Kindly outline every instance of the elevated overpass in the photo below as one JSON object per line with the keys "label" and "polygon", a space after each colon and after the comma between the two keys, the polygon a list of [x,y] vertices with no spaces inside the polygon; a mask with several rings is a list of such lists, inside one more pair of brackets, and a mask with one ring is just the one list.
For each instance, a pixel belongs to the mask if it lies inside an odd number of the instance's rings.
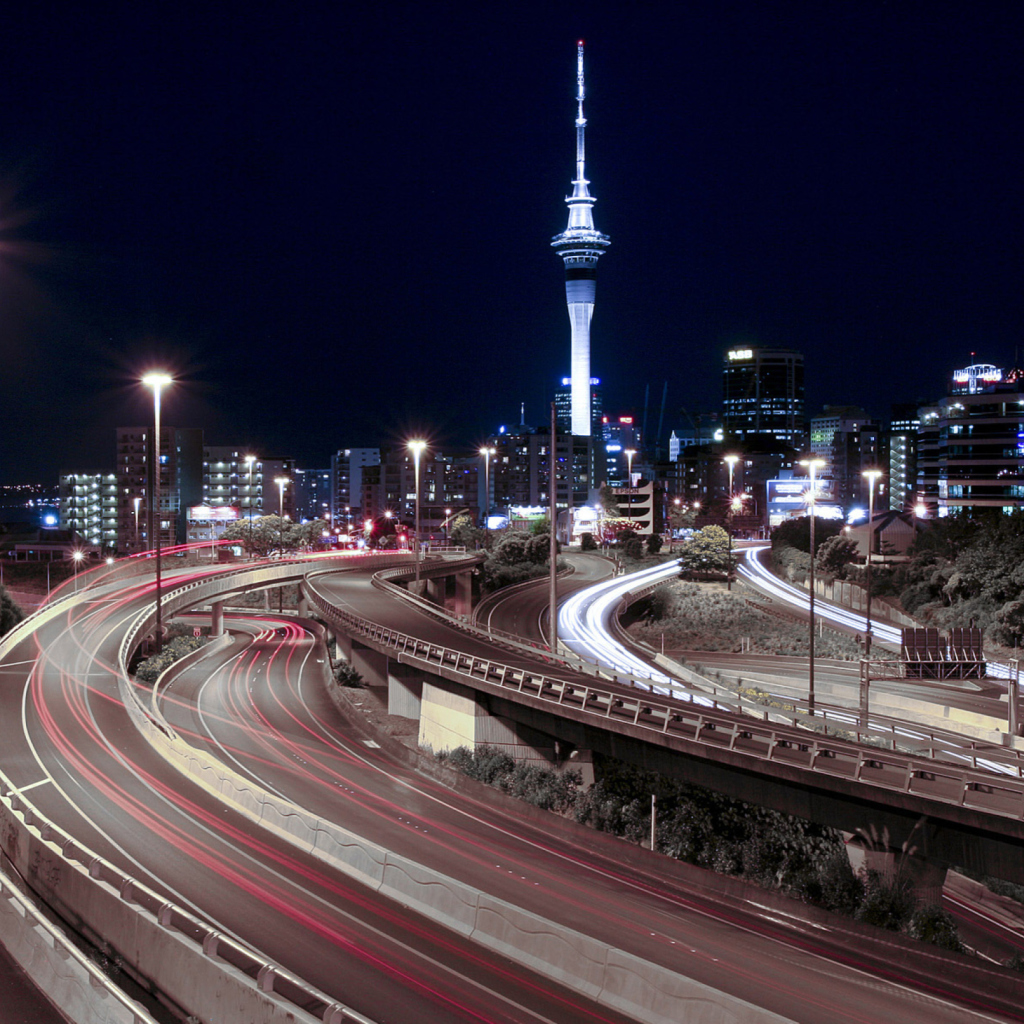
{"label": "elevated overpass", "polygon": [[886,828],[895,846],[912,836],[920,855],[936,862],[958,864],[1024,884],[1024,779],[980,767],[858,744],[801,727],[740,714],[736,705],[678,685],[671,698],[652,693],[645,682],[600,678],[580,662],[570,663],[459,627],[415,604],[371,601],[367,585],[360,588],[358,600],[368,612],[358,615],[325,574],[314,574],[304,584],[311,605],[340,638],[370,682],[388,685],[393,710],[422,720],[443,704],[450,736],[470,743],[492,742],[499,733],[488,719],[508,724],[511,746],[520,728],[523,748],[543,736],[560,756],[571,750],[594,751],[748,801],[849,831]]}

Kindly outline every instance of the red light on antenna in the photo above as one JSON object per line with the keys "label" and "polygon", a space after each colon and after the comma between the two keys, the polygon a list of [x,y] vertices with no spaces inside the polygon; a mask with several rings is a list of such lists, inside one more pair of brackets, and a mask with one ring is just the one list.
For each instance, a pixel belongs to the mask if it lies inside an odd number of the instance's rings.
{"label": "red light on antenna", "polygon": [[583,45],[584,47],[584,40],[580,39],[579,41],[578,39],[578,46],[582,47]]}

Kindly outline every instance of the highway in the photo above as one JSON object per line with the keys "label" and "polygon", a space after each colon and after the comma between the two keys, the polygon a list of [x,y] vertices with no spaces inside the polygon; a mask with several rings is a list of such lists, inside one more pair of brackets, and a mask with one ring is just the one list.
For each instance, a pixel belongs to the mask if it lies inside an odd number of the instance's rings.
{"label": "highway", "polygon": [[6,712],[0,725],[5,771],[33,800],[44,814],[105,857],[230,935],[248,943],[342,1002],[379,1021],[624,1021],[621,1016],[537,978],[530,972],[422,920],[340,876],[275,837],[255,829],[200,788],[183,782],[145,743],[128,720],[118,698],[114,669],[118,640],[125,625],[151,597],[151,584],[141,584],[124,593],[96,595],[82,611],[56,620],[13,651],[0,668]]}
{"label": "highway", "polygon": [[[266,787],[439,869],[575,927],[795,1021],[966,1021],[994,1019],[909,987],[901,968],[877,961],[842,934],[788,919],[774,907],[756,908],[662,873],[651,856],[641,871],[626,867],[620,842],[588,832],[584,844],[576,827],[553,816],[539,825],[501,811],[492,800],[457,795],[400,767],[350,729],[323,692],[320,642],[304,624],[265,617],[241,626],[233,644],[164,692],[163,707],[182,732]],[[8,712],[0,723],[5,769],[48,815],[101,853],[231,934],[240,936],[329,993],[378,1020],[617,1021],[621,1018],[376,896],[229,812],[203,790],[177,778],[128,723],[116,688],[116,648],[123,627],[151,597],[151,585],[144,581],[106,593],[99,589],[82,608],[48,622],[0,663]],[[365,574],[345,572],[320,585],[338,604],[448,643],[482,644],[372,588]],[[938,964],[928,985],[941,993],[944,969]]]}
{"label": "highway", "polygon": [[[491,801],[455,793],[400,766],[342,721],[312,674],[301,671],[315,651],[312,635],[301,636],[299,624],[286,622],[284,638],[272,622],[264,632],[178,679],[162,701],[174,725],[260,783],[318,814],[338,816],[349,827],[423,863],[553,919],[566,921],[794,1021],[970,1020],[966,1011],[928,999],[924,1008],[898,986],[864,978],[861,973],[820,959],[819,949],[856,961],[858,956],[836,939],[796,925],[789,936],[772,913],[721,903],[712,892],[690,890],[649,864],[641,875],[624,870],[619,841],[592,832],[587,835],[588,854],[582,856],[573,826],[556,818],[543,828],[496,810]],[[339,600],[350,600],[372,615],[372,591],[355,578],[330,583]]]}

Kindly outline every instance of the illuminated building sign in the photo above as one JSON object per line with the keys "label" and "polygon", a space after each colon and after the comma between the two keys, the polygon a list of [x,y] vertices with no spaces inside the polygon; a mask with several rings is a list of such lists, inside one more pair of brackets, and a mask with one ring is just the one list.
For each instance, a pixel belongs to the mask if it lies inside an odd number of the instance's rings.
{"label": "illuminated building sign", "polygon": [[753,358],[753,353],[752,349],[736,349],[728,351],[728,359],[731,361],[745,361]]}
{"label": "illuminated building sign", "polygon": [[[563,377],[561,381],[562,387],[567,387],[571,386],[572,381],[571,377]],[[594,386],[598,386],[601,382],[599,378],[590,377],[590,385]]]}
{"label": "illuminated building sign", "polygon": [[986,386],[1002,382],[1004,378],[1004,371],[991,364],[974,364],[965,368],[954,371],[952,375],[952,383],[951,392],[956,393],[974,393]]}
{"label": "illuminated building sign", "polygon": [[224,521],[233,521],[239,519],[239,509],[228,506],[211,507],[202,504],[201,506],[190,506],[188,510],[188,517],[190,521],[197,522]]}

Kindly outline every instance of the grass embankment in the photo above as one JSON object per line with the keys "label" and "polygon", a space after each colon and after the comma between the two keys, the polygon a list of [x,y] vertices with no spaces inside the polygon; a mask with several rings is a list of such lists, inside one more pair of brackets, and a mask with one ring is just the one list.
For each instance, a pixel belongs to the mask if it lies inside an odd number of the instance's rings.
{"label": "grass embankment", "polygon": [[[808,628],[806,624],[766,613],[754,606],[737,594],[728,592],[722,584],[701,584],[673,580],[633,607],[632,614],[639,617],[627,628],[632,636],[654,647],[660,646],[663,635],[665,646],[677,650],[747,653],[794,656],[808,656]],[[854,638],[827,631],[815,639],[815,657],[855,661],[862,655],[862,649]]]}

